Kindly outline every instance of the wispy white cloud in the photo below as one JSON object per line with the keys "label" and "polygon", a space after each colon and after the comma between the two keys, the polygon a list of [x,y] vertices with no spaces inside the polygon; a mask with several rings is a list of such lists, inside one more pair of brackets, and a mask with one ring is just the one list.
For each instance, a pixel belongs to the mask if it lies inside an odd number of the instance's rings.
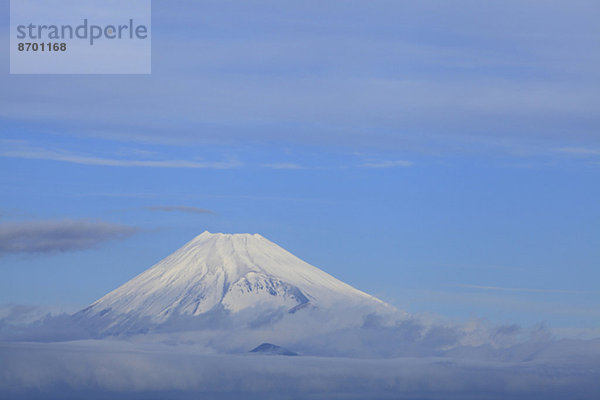
{"label": "wispy white cloud", "polygon": [[410,161],[406,160],[382,160],[378,161],[371,161],[363,163],[361,166],[367,168],[385,168],[406,167],[410,167],[414,165],[414,163]]}
{"label": "wispy white cloud", "polygon": [[277,169],[304,169],[305,167],[295,163],[272,163],[268,164],[263,164],[262,166],[266,168]]}
{"label": "wispy white cloud", "polygon": [[80,193],[76,196],[87,197],[113,197],[136,198],[142,198],[142,199],[159,197],[160,195],[159,193],[147,192],[141,192],[137,193],[133,192],[116,192],[112,193],[108,192],[96,192],[92,193]]}
{"label": "wispy white cloud", "polygon": [[214,214],[214,211],[197,207],[189,206],[149,206],[145,207],[145,209],[150,211],[171,212],[175,211],[187,213],[198,214]]}
{"label": "wispy white cloud", "polygon": [[575,155],[588,156],[600,155],[600,148],[580,147],[562,147],[555,150],[562,153],[566,153]]}
{"label": "wispy white cloud", "polygon": [[503,287],[493,286],[476,285],[466,284],[459,284],[451,286],[455,287],[485,290],[496,291],[519,292],[542,293],[560,293],[581,294],[590,293],[585,291],[578,291],[555,289],[548,289],[526,288]]}
{"label": "wispy white cloud", "polygon": [[[596,77],[600,58],[588,49],[595,47],[596,25],[589,19],[594,13],[593,1],[572,2],[546,7],[540,2],[498,2],[498,7],[490,7],[480,2],[468,2],[469,13],[449,4],[436,3],[441,11],[432,15],[426,2],[371,5],[361,2],[334,2],[327,11],[308,8],[304,5],[290,6],[264,15],[255,10],[187,7],[185,11],[161,9],[159,20],[185,21],[197,12],[216,22],[203,35],[180,31],[185,24],[172,24],[179,41],[155,38],[162,67],[170,73],[155,77],[149,82],[126,78],[111,87],[103,80],[89,80],[77,85],[64,85],[64,79],[47,78],[42,86],[35,80],[0,77],[4,95],[0,100],[0,114],[8,121],[39,124],[54,132],[75,131],[80,136],[151,143],[271,143],[362,148],[368,146],[387,150],[391,148],[450,154],[493,151],[505,154],[515,147],[537,150],[564,138],[566,129],[572,142],[594,146],[593,127],[598,108],[598,85]],[[264,29],[292,16],[286,33]],[[494,20],[493,26],[483,26],[468,19],[470,15],[488,16],[479,20]],[[90,113],[82,98],[94,98],[100,112]],[[421,40],[425,36],[457,39],[438,43]],[[229,22],[232,34],[226,37],[217,33]],[[202,54],[190,54],[188,48],[203,48]],[[381,28],[396,34],[380,36]],[[402,15],[402,24],[391,15]],[[569,45],[576,36],[579,46]],[[522,18],[515,21],[515,9]],[[241,25],[245,34],[236,34]],[[429,24],[420,23],[426,15]]]}
{"label": "wispy white cloud", "polygon": [[87,165],[118,167],[140,167],[163,168],[193,168],[216,169],[227,169],[239,167],[243,164],[237,160],[219,161],[166,160],[138,160],[110,158],[84,154],[78,154],[68,151],[60,149],[50,149],[34,146],[30,146],[26,141],[4,140],[0,142],[5,149],[0,150],[0,157],[59,161]]}

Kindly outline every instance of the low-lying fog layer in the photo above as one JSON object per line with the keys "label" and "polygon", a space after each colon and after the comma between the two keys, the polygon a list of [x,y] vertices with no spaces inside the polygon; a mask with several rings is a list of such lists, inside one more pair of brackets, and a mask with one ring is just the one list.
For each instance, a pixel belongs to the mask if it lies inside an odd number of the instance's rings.
{"label": "low-lying fog layer", "polygon": [[[574,358],[552,358],[523,362],[470,361],[447,357],[409,357],[390,359],[356,359],[352,358],[267,356],[251,354],[228,355],[220,354],[206,354],[192,346],[145,345],[111,341],[82,341],[58,343],[22,343],[0,344],[0,397],[5,398],[152,398],[283,398],[408,398],[431,399],[459,398],[522,399],[534,397],[548,399],[595,399],[600,395],[600,367],[597,356]],[[594,343],[597,351],[600,343]]]}

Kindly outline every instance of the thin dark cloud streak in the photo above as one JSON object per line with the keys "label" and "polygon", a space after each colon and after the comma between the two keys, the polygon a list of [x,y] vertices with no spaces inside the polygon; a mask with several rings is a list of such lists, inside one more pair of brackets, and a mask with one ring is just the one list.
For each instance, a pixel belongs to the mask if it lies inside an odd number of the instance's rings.
{"label": "thin dark cloud streak", "polygon": [[361,167],[370,168],[384,168],[405,167],[410,167],[414,165],[414,163],[410,161],[406,160],[385,160],[381,161],[373,161],[365,162]]}
{"label": "thin dark cloud streak", "polygon": [[101,243],[114,240],[127,238],[137,232],[137,228],[129,226],[100,221],[80,220],[49,220],[45,221],[31,221],[0,224],[0,255],[15,254],[35,254],[65,252],[89,249]]}

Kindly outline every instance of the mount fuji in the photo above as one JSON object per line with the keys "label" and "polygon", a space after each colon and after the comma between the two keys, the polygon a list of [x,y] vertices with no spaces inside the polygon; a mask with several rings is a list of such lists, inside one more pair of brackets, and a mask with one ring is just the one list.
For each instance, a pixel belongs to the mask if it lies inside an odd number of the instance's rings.
{"label": "mount fuji", "polygon": [[232,327],[238,328],[271,325],[280,321],[304,321],[307,315],[313,315],[317,318],[326,319],[324,312],[330,315],[335,314],[339,324],[360,325],[367,315],[395,312],[395,308],[372,296],[358,290],[298,258],[259,234],[228,234],[204,232],[161,261],[74,315],[76,319],[100,336],[172,331],[199,330]]}

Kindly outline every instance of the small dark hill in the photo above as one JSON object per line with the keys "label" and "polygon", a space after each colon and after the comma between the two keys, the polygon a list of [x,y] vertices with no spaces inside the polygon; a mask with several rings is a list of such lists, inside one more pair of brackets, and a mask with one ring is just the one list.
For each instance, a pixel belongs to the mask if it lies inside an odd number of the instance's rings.
{"label": "small dark hill", "polygon": [[250,351],[252,353],[257,353],[274,355],[297,356],[298,354],[283,347],[279,346],[269,343],[263,343],[258,346]]}

